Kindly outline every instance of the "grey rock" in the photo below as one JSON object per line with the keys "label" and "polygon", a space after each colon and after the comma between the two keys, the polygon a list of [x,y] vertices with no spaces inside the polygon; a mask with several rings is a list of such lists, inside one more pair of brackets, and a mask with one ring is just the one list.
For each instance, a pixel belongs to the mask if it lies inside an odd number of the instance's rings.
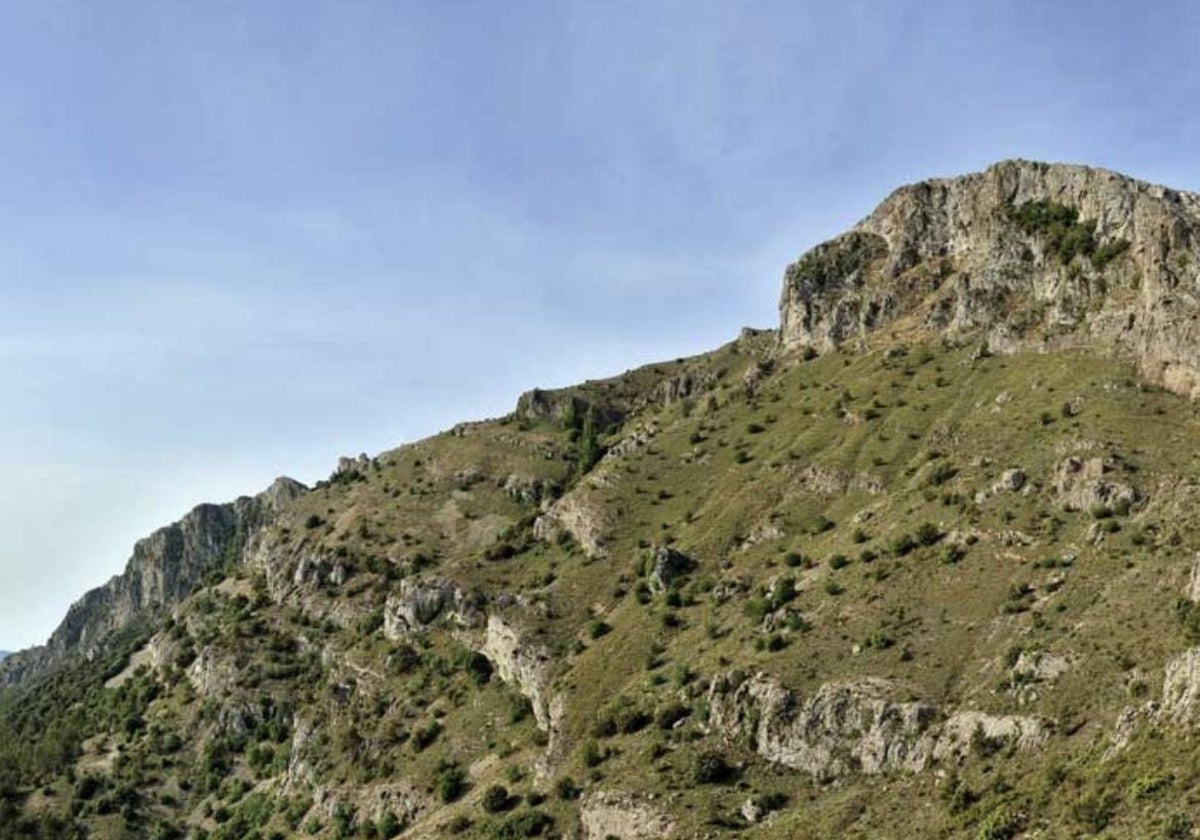
{"label": "grey rock", "polygon": [[101,654],[114,633],[136,626],[149,627],[166,616],[201,584],[208,573],[229,563],[241,563],[250,540],[284,508],[308,489],[290,478],[279,478],[260,494],[224,504],[201,504],[175,523],[160,529],[137,543],[123,573],[98,588],[91,590],[69,608],[67,615],[44,646],[12,655],[0,665],[0,685],[14,685],[48,672],[69,657],[78,655],[90,659]]}
{"label": "grey rock", "polygon": [[484,622],[483,601],[481,596],[447,579],[437,578],[417,580],[408,579],[401,583],[398,591],[389,596],[384,607],[384,633],[387,638],[395,640],[401,639],[440,620],[444,620],[455,626],[465,629],[482,627]]}
{"label": "grey rock", "polygon": [[670,588],[673,583],[681,577],[693,571],[696,567],[695,561],[686,555],[668,546],[660,546],[654,549],[652,557],[652,565],[648,575],[649,585],[652,591],[661,592]]}
{"label": "grey rock", "polygon": [[[1013,160],[999,163],[982,172],[955,178],[930,180],[899,188],[849,232],[811,250],[786,271],[780,303],[780,339],[784,349],[851,347],[865,341],[872,330],[898,321],[925,326],[955,340],[968,338],[984,344],[986,353],[1046,346],[1045,330],[1061,335],[1060,342],[1116,353],[1135,362],[1145,376],[1180,394],[1200,395],[1200,300],[1189,291],[1200,285],[1200,197],[1090,167]],[[1009,216],[1007,209],[1034,200],[1050,200],[1077,208],[1081,219],[1094,222],[1094,238],[1099,247],[1127,241],[1129,248],[1106,265],[1079,256],[1065,266],[1037,233],[1025,233]]]}
{"label": "grey rock", "polygon": [[1130,508],[1143,501],[1142,494],[1135,487],[1117,480],[1111,476],[1113,465],[1110,460],[1097,457],[1089,458],[1069,457],[1058,466],[1054,481],[1054,489],[1060,503],[1065,509],[1090,511],[1102,508]]}
{"label": "grey rock", "polygon": [[769,761],[809,773],[817,779],[828,781],[854,773],[877,775],[894,771],[921,772],[933,763],[963,759],[980,736],[1024,750],[1040,747],[1049,736],[1050,726],[1039,718],[1011,715],[994,715],[972,710],[960,710],[946,717],[936,705],[918,700],[900,700],[900,688],[887,680],[872,678],[826,683],[807,699],[761,672],[734,686],[728,676],[715,681],[709,691],[710,726],[724,738],[749,744],[758,754]]}

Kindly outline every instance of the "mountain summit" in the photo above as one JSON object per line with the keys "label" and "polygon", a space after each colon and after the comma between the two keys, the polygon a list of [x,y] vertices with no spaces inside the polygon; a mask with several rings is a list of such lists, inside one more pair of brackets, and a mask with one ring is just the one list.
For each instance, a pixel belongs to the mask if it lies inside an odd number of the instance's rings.
{"label": "mountain summit", "polygon": [[956,178],[930,180],[899,188],[849,232],[813,250],[788,269],[780,305],[783,346],[827,348],[868,344],[877,330],[926,329],[953,339],[976,333],[994,350],[1041,350],[1084,345],[1118,352],[1136,362],[1145,377],[1192,396],[1200,385],[1200,300],[1200,197],[1090,167],[1017,161],[997,163],[984,172]]}
{"label": "mountain summit", "polygon": [[1088,167],[1007,161],[976,174],[903,186],[851,230],[809,251],[785,271],[778,330],[749,330],[717,350],[555,390],[531,389],[505,418],[470,423],[372,457],[346,458],[312,489],[281,479],[266,493],[196,510],[137,545],[126,572],[77,603],[46,647],[13,655],[0,672],[0,837],[315,838],[773,838],[1194,836],[1200,739],[1200,434],[1193,401],[1200,381],[1198,197]]}

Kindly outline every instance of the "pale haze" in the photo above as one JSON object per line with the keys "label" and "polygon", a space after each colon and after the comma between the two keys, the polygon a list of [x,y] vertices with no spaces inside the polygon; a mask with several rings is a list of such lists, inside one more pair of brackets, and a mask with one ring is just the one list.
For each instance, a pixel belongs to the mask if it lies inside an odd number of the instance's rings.
{"label": "pale haze", "polygon": [[1200,7],[1187,3],[705,3],[31,2],[6,3],[0,33],[0,460],[0,650],[42,642],[75,598],[123,568],[133,542],[198,503],[257,492],[281,473],[310,483],[327,475],[339,455],[383,450],[465,420],[507,412],[522,390],[615,373],[639,364],[715,348],[744,325],[773,326],[781,270],[804,249],[850,225],[901,182],[969,171],[1009,156],[1090,163],[1185,189],[1198,189]]}

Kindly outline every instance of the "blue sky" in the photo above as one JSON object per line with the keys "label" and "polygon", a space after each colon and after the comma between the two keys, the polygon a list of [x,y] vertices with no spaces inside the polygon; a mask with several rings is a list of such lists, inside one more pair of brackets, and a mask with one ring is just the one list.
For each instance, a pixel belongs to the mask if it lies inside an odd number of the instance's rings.
{"label": "blue sky", "polygon": [[973,170],[1007,156],[1087,162],[1188,189],[1200,189],[1195,140],[1200,134],[1200,7],[1190,3],[682,2],[89,2],[14,0],[0,18],[0,555],[0,649],[41,642],[74,598],[121,569],[134,540],[199,503],[256,491],[283,472],[309,482],[326,475],[339,454],[378,451],[466,419],[504,413],[526,387],[561,384],[718,346],[744,325],[773,326],[781,269],[809,246],[855,222],[898,183]]}

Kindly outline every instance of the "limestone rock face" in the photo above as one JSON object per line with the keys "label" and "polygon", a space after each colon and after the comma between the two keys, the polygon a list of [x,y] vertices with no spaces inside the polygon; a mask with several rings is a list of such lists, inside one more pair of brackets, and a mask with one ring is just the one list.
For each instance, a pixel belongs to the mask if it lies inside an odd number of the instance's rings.
{"label": "limestone rock face", "polygon": [[[867,341],[872,330],[888,325],[930,328],[951,337],[979,333],[993,352],[1035,346],[1080,344],[1106,351],[1114,350],[1133,360],[1147,377],[1181,394],[1200,395],[1200,250],[1200,196],[1145,183],[1101,169],[1016,160],[999,163],[982,172],[956,178],[930,180],[899,188],[848,233],[814,248],[786,270],[780,304],[781,340],[785,349],[810,348],[820,351]],[[1079,220],[1093,224],[1094,256],[1063,254],[1044,233],[1022,227],[1013,217],[1012,209],[1033,201],[1048,201],[1077,209]]]}
{"label": "limestone rock face", "polygon": [[275,516],[276,512],[307,490],[303,485],[289,478],[279,478],[261,494],[225,504],[201,504],[181,519],[137,542],[124,572],[104,585],[89,592],[74,604],[45,646],[16,654],[0,666],[0,685],[13,685],[44,673],[69,656],[78,655],[91,658],[101,652],[107,639],[115,632],[163,618],[201,583],[208,572],[229,562],[241,562],[248,540]]}
{"label": "limestone rock face", "polygon": [[602,558],[607,556],[606,541],[611,524],[608,516],[600,504],[587,496],[585,491],[578,488],[552,504],[534,523],[534,534],[536,538],[549,542],[555,541],[564,530],[576,540],[590,558]]}
{"label": "limestone rock face", "polygon": [[971,710],[958,711],[947,717],[936,705],[916,700],[898,700],[899,687],[886,680],[874,678],[827,683],[806,699],[765,674],[756,674],[733,688],[726,679],[715,681],[709,695],[711,726],[728,740],[747,739],[756,753],[770,761],[809,773],[819,780],[831,780],[855,773],[874,775],[895,771],[919,772],[936,762],[960,761],[978,744],[985,748],[1035,749],[1049,737],[1050,726],[1038,718],[1012,715],[993,715]]}
{"label": "limestone rock face", "polygon": [[757,753],[768,760],[812,774],[816,778],[826,780],[857,772],[873,775],[893,770],[921,770],[929,760],[934,744],[930,731],[938,715],[935,707],[926,703],[894,701],[895,687],[883,679],[869,679],[823,685],[814,696],[805,699],[761,673],[750,678],[731,691],[720,691],[724,686],[716,683],[710,697],[710,722],[715,729],[728,737],[747,736]]}
{"label": "limestone rock face", "polygon": [[1067,509],[1088,511],[1100,508],[1131,507],[1141,500],[1140,494],[1135,488],[1112,477],[1111,473],[1113,466],[1101,458],[1090,458],[1070,457],[1060,464],[1055,477],[1054,486],[1060,502]]}
{"label": "limestone rock face", "polygon": [[481,597],[446,579],[416,580],[409,579],[402,582],[398,591],[387,598],[384,610],[384,632],[387,638],[395,640],[407,637],[411,633],[442,619],[464,629],[481,627],[484,622]]}
{"label": "limestone rock face", "polygon": [[1200,710],[1200,647],[1187,650],[1171,659],[1167,664],[1165,669],[1161,707],[1161,714],[1173,722],[1184,723],[1195,721]]}
{"label": "limestone rock face", "polygon": [[593,791],[584,796],[580,804],[580,816],[584,840],[605,840],[609,837],[619,837],[623,840],[656,840],[668,836],[675,827],[673,818],[644,797],[607,791]]}
{"label": "limestone rock face", "polygon": [[530,701],[538,726],[544,731],[552,732],[562,710],[561,704],[551,697],[551,672],[553,660],[548,651],[528,638],[515,626],[496,613],[487,617],[485,641],[481,651],[492,663],[501,679],[514,685]]}
{"label": "limestone rock face", "polygon": [[1049,728],[1045,723],[1034,717],[1014,715],[992,715],[976,711],[965,710],[954,713],[944,723],[933,753],[934,758],[940,761],[965,758],[971,751],[974,745],[982,742],[986,748],[997,749],[1014,745],[1017,749],[1032,749],[1042,745],[1049,736]]}

